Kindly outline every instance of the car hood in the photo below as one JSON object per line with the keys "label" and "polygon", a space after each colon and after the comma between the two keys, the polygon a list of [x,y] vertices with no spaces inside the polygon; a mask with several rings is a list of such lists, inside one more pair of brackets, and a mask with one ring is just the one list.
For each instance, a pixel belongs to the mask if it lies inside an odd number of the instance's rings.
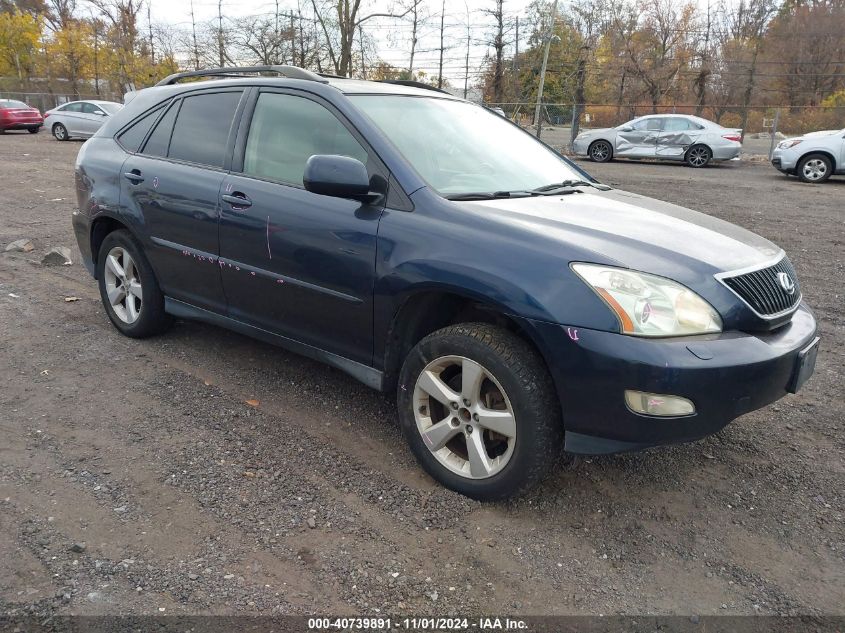
{"label": "car hood", "polygon": [[503,230],[524,232],[539,245],[549,240],[566,247],[565,251],[573,254],[572,258],[619,265],[678,279],[700,280],[703,273],[710,275],[758,265],[770,261],[782,252],[778,246],[747,230],[706,214],[620,190],[602,191],[584,188],[584,192],[565,195],[507,199],[458,203],[468,210],[484,215],[486,220],[504,225]]}
{"label": "car hood", "polygon": [[808,133],[801,136],[788,139],[791,140],[801,140],[813,138],[817,138],[831,136],[839,134],[845,131],[843,130],[826,130]]}

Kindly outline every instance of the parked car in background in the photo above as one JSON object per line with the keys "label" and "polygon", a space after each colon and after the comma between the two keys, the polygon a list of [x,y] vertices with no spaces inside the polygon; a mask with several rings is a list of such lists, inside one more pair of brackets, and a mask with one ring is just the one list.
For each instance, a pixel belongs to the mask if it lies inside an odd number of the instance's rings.
{"label": "parked car in background", "polygon": [[692,167],[699,168],[704,167],[712,161],[725,161],[738,157],[741,149],[741,130],[725,128],[711,121],[690,115],[664,114],[639,117],[614,128],[592,130],[584,132],[578,136],[573,144],[573,150],[576,155],[588,157],[595,162],[606,162],[616,158],[646,158],[681,161]]}
{"label": "parked car in background", "polygon": [[806,134],[802,136],[781,141],[774,150],[771,160],[773,167],[788,175],[794,175],[804,182],[817,183],[824,182],[833,174],[845,174],[845,129],[820,131]]}
{"label": "parked car in background", "polygon": [[8,130],[21,130],[25,129],[33,134],[38,133],[43,123],[43,118],[39,110],[31,107],[25,103],[21,101],[6,99],[0,99],[0,134]]}
{"label": "parked car in background", "polygon": [[113,102],[95,100],[97,101],[76,101],[67,103],[46,112],[44,116],[45,123],[57,140],[64,141],[74,137],[83,138],[91,137],[111,116],[122,109],[123,105]]}

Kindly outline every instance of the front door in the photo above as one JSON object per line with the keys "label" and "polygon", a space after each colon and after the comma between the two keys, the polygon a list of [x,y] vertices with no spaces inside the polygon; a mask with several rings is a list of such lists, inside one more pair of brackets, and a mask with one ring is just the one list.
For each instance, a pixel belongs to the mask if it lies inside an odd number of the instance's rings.
{"label": "front door", "polygon": [[637,120],[631,125],[631,129],[626,131],[620,129],[617,133],[615,156],[622,157],[630,157],[647,158],[655,156],[658,136],[661,130],[662,121],[661,117],[648,117]]}
{"label": "front door", "polygon": [[221,187],[226,173],[224,169],[231,128],[243,91],[239,89],[190,95],[174,101],[158,121],[138,154],[130,156],[124,163],[121,176],[121,206],[145,223],[144,232],[150,238],[145,250],[165,295],[214,312],[225,313],[226,307],[219,267],[218,229]]}
{"label": "front door", "polygon": [[382,182],[383,169],[361,140],[328,105],[296,91],[267,90],[257,94],[251,121],[243,121],[237,146],[244,146],[243,154],[235,157],[232,173],[223,181],[220,232],[220,256],[222,277],[230,316],[266,330],[364,364],[372,363],[372,303],[378,223],[384,204],[371,205],[351,200],[313,194],[303,188],[303,173],[307,159],[316,154],[346,155],[366,163],[373,182]]}

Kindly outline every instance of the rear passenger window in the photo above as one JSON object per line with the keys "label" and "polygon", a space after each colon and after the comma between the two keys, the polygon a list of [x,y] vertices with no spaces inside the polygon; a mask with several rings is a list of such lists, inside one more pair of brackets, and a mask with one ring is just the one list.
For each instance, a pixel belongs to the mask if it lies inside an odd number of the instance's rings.
{"label": "rear passenger window", "polygon": [[670,132],[691,130],[696,128],[687,119],[677,118],[667,118],[664,123],[664,131]]}
{"label": "rear passenger window", "polygon": [[159,121],[144,147],[142,153],[146,155],[161,157],[166,157],[168,153],[168,148],[175,118],[179,108],[178,102],[173,104]]}
{"label": "rear passenger window", "polygon": [[245,151],[243,173],[302,187],[305,164],[311,156],[323,154],[349,156],[366,164],[368,159],[367,152],[333,113],[323,106],[306,98],[286,94],[264,93],[259,96],[251,123]]}
{"label": "rear passenger window", "polygon": [[242,92],[225,92],[191,96],[184,99],[178,114],[169,147],[168,157],[195,163],[218,167],[222,167],[229,133]]}
{"label": "rear passenger window", "polygon": [[118,137],[119,142],[126,150],[134,153],[138,151],[144,139],[161,111],[161,108],[157,108],[139,119],[121,134]]}

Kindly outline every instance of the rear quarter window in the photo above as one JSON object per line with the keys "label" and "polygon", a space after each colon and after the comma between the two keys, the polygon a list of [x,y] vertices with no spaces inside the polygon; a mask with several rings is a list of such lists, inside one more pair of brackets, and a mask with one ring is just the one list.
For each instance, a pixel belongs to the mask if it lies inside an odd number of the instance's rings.
{"label": "rear quarter window", "polygon": [[125,130],[118,135],[118,141],[123,148],[130,152],[137,152],[162,110],[163,106],[144,115],[138,119]]}
{"label": "rear quarter window", "polygon": [[234,92],[212,93],[189,96],[184,99],[178,113],[170,142],[168,157],[189,162],[217,167],[223,167],[226,148],[230,130],[242,92]]}

